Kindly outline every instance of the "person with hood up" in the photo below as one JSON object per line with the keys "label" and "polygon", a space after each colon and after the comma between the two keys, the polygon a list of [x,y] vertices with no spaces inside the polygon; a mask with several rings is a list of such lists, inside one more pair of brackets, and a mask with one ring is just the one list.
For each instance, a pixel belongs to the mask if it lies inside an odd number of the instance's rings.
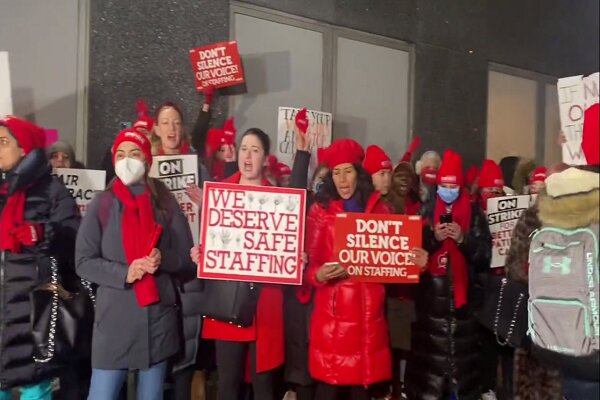
{"label": "person with hood up", "polygon": [[80,162],[76,160],[75,153],[71,145],[64,141],[57,141],[48,147],[47,152],[48,158],[53,169],[60,168],[64,168],[85,169],[85,166]]}
{"label": "person with hood up", "polygon": [[[598,117],[599,119],[599,106],[597,102],[585,111],[581,145],[587,164],[569,168],[561,172],[553,174],[546,179],[546,195],[542,195],[538,198],[539,216],[542,226],[567,231],[588,227],[594,234],[597,247],[600,221],[600,150]],[[534,349],[547,364],[560,369],[562,380],[563,394],[567,400],[579,400],[598,399],[600,395],[600,354],[596,348],[589,356],[577,357],[538,348]],[[598,259],[592,259],[587,268],[593,268],[597,276],[599,268]],[[597,344],[598,336],[597,330],[594,336]],[[530,290],[532,284],[530,279]]]}
{"label": "person with hood up", "polygon": [[420,399],[444,399],[451,396],[462,399],[478,399],[481,393],[479,377],[479,328],[468,300],[469,285],[475,270],[489,266],[491,254],[491,240],[487,223],[479,208],[471,204],[467,190],[463,187],[464,183],[461,157],[451,150],[447,150],[437,176],[438,189],[434,202],[425,205],[423,215],[425,227],[424,246],[431,254],[427,272],[422,275],[415,297],[417,320],[413,327],[412,351],[406,381],[409,398]]}
{"label": "person with hood up", "polygon": [[[524,400],[535,400],[539,399],[550,400],[563,400],[559,370],[541,361],[532,350],[530,344],[527,343],[521,347],[515,349],[515,386],[514,393],[515,397]],[[506,259],[506,273],[509,278],[524,285],[528,285],[529,281],[528,273],[529,269],[529,251],[532,237],[534,232],[542,227],[538,214],[539,210],[537,200],[533,205],[523,212],[514,229],[509,250]],[[546,172],[544,167],[538,167],[532,174],[530,181],[530,189],[539,189],[542,195],[545,191],[545,182],[540,182],[542,174],[546,177],[565,170],[570,167],[563,163],[552,165]]]}
{"label": "person with hood up", "polygon": [[75,238],[79,224],[78,210],[73,198],[58,178],[52,176],[44,148],[45,136],[43,129],[33,123],[15,117],[0,118],[0,357],[0,400],[12,400],[12,389],[19,388],[22,399],[50,400],[52,396],[50,378],[58,373],[49,363],[35,362],[34,357],[34,343],[31,333],[31,308],[29,295],[36,286],[51,282],[51,256],[57,260],[61,280],[67,275],[66,267],[72,265]]}
{"label": "person with hood up", "polygon": [[[377,383],[389,381],[392,376],[388,332],[384,311],[385,303],[385,287],[381,284],[358,283],[348,280],[345,269],[334,261],[333,249],[334,235],[333,226],[337,213],[357,212],[385,214],[391,211],[388,205],[381,200],[381,193],[374,191],[370,176],[361,166],[364,156],[364,149],[350,138],[336,141],[322,153],[329,171],[309,212],[307,222],[306,249],[309,261],[304,278],[315,288],[314,310],[310,325],[309,366],[312,377],[318,381],[315,400],[337,399],[340,393],[347,391],[346,397],[353,400],[370,399],[369,387]],[[421,267],[426,266],[427,254],[420,249],[413,249],[414,262]]]}

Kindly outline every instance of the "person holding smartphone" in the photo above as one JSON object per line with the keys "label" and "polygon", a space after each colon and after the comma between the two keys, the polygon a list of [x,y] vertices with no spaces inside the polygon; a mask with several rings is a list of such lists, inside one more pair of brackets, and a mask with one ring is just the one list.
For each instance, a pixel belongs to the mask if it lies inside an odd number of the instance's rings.
{"label": "person holding smartphone", "polygon": [[471,203],[468,191],[463,186],[464,181],[461,156],[448,149],[445,154],[437,176],[437,195],[435,201],[422,210],[424,221],[424,247],[431,255],[427,272],[423,274],[416,295],[417,320],[413,327],[412,355],[409,361],[411,368],[407,369],[406,386],[410,399],[450,398],[479,399],[481,392],[479,373],[478,326],[473,314],[468,294],[473,272],[479,266],[489,265],[491,254],[491,239],[486,219],[482,215],[479,206]]}
{"label": "person holding smartphone", "polygon": [[[351,212],[382,214],[392,213],[390,207],[381,200],[381,193],[374,191],[370,176],[361,165],[364,155],[362,147],[352,139],[343,139],[335,142],[320,155],[320,162],[324,162],[329,170],[308,214],[306,237],[306,248],[308,263],[305,280],[315,289],[314,310],[311,318],[309,350],[309,368],[312,376],[317,382],[315,400],[331,400],[339,398],[358,400],[370,400],[369,388],[377,383],[389,381],[392,376],[392,364],[385,310],[385,288],[383,284],[357,283],[348,280],[346,270],[336,262],[333,251],[334,233],[334,221],[338,213]],[[413,262],[423,269],[427,263],[427,253],[421,249],[413,249]]]}

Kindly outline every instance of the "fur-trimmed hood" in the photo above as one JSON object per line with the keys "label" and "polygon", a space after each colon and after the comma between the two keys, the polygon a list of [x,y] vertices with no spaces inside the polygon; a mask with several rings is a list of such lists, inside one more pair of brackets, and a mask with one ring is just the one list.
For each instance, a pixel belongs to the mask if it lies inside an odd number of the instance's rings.
{"label": "fur-trimmed hood", "polygon": [[595,189],[586,193],[581,193],[562,196],[553,198],[547,195],[540,196],[538,200],[539,204],[539,217],[543,225],[556,227],[564,229],[575,229],[599,223],[600,208],[600,189]]}

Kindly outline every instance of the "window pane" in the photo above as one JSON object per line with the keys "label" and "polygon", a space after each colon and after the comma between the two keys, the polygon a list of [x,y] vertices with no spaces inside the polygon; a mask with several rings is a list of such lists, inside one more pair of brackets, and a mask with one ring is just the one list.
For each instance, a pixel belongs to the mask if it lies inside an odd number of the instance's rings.
{"label": "window pane", "polygon": [[487,130],[487,157],[498,161],[506,156],[514,155],[534,159],[535,155],[537,85],[536,81],[502,73],[489,71]]}
{"label": "window pane", "polygon": [[408,132],[409,90],[409,75],[410,61],[409,52],[362,42],[345,38],[339,38],[337,44],[337,86],[336,109],[334,113],[334,138],[351,137],[364,145],[376,144],[384,148],[393,161],[397,162],[406,149]]}
{"label": "window pane", "polygon": [[238,129],[246,129],[258,126],[271,136],[273,153],[277,138],[277,118],[279,106],[300,107],[306,106],[310,109],[320,110],[322,95],[322,74],[323,42],[322,33],[235,13],[234,21],[235,27],[235,35],[243,61],[248,93],[242,96],[232,96],[230,114],[235,116]]}

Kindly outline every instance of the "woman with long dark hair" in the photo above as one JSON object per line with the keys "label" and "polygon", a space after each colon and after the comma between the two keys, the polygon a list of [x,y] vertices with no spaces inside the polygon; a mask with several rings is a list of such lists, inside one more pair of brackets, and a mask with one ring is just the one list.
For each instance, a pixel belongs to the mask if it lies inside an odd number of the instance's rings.
{"label": "woman with long dark hair", "polygon": [[[261,285],[254,322],[250,327],[240,327],[221,321],[205,318],[203,328],[203,338],[216,340],[216,357],[219,376],[218,399],[223,400],[238,399],[246,365],[246,355],[250,353],[252,384],[255,399],[268,400],[274,399],[274,379],[273,370],[284,363],[283,293],[280,287],[272,285]],[[264,174],[264,168],[270,149],[270,140],[268,135],[258,128],[253,128],[246,131],[242,136],[238,152],[238,163],[239,171],[223,182],[254,186],[271,186]],[[193,260],[198,263],[201,251],[196,247],[191,252]]]}
{"label": "woman with long dark hair", "polygon": [[167,360],[179,351],[181,341],[179,337],[177,295],[174,282],[175,278],[194,275],[195,267],[189,256],[192,238],[188,223],[175,199],[161,182],[147,177],[152,161],[150,141],[136,130],[125,130],[118,135],[112,148],[116,178],[106,191],[98,195],[92,202],[78,232],[76,247],[76,269],[80,276],[98,285],[94,330],[92,344],[92,378],[89,400],[116,399],[129,370],[139,370],[138,399],[162,399],[164,382],[167,371]]}
{"label": "woman with long dark hair", "polygon": [[74,200],[60,180],[52,175],[44,149],[45,135],[43,129],[30,122],[14,117],[0,118],[0,400],[9,400],[13,398],[13,389],[19,387],[21,398],[48,400],[52,397],[51,377],[56,373],[51,363],[39,363],[34,360],[34,342],[31,332],[31,307],[29,295],[36,286],[51,282],[51,256],[57,260],[61,282],[65,287],[66,272],[71,272],[64,267],[72,267],[73,244],[79,224],[79,217]]}
{"label": "woman with long dark hair", "polygon": [[[306,249],[309,261],[305,279],[315,288],[314,311],[311,318],[309,352],[309,365],[311,374],[317,382],[316,400],[336,399],[344,391],[349,391],[348,399],[370,399],[369,387],[376,383],[389,381],[392,376],[388,332],[385,317],[385,288],[383,284],[357,283],[347,280],[346,270],[335,262],[333,251],[334,235],[333,226],[337,214],[347,212],[386,214],[391,211],[388,205],[381,200],[381,194],[374,191],[370,175],[360,166],[365,154],[362,147],[352,139],[337,140],[321,154],[324,162],[330,169],[309,212],[307,222]],[[414,262],[423,268],[427,261],[427,254],[415,248]]]}

